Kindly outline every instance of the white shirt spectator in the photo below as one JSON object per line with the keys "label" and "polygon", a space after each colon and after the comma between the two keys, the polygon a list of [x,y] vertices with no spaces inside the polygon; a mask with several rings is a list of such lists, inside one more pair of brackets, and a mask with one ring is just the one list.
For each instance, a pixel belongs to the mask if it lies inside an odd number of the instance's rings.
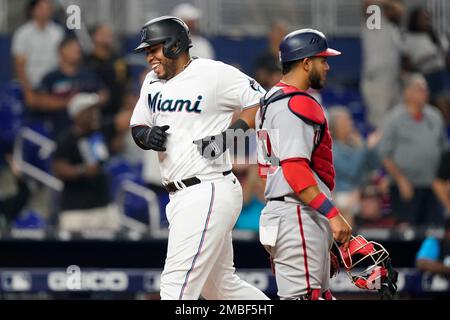
{"label": "white shirt spectator", "polygon": [[201,36],[197,35],[191,35],[192,47],[189,51],[191,56],[194,56],[202,58],[214,60],[215,58],[215,53],[213,48],[209,41],[205,38]]}
{"label": "white shirt spectator", "polygon": [[[382,126],[387,111],[399,101],[400,93],[400,87],[401,55],[404,49],[403,40],[399,28],[382,15],[381,18],[381,28],[371,30],[363,26],[361,36],[363,55],[363,62],[361,88],[367,110],[367,116],[371,125],[378,128]],[[379,52],[382,47],[382,53]]]}
{"label": "white shirt spectator", "polygon": [[213,48],[208,39],[200,35],[198,31],[198,25],[199,21],[202,16],[202,11],[193,5],[189,3],[181,3],[175,7],[172,11],[173,15],[182,19],[188,26],[190,30],[190,35],[193,47],[189,49],[190,55],[202,58],[214,60],[215,58],[215,53]]}
{"label": "white shirt spectator", "polygon": [[[361,37],[363,53],[363,78],[367,78],[371,79],[376,78],[387,78],[394,82],[398,82],[401,65],[401,54],[404,50],[404,46],[401,34],[399,28],[389,21],[382,15],[381,18],[381,29],[368,29],[365,25],[362,29]],[[380,48],[382,48],[382,54],[380,54]]]}
{"label": "white shirt spectator", "polygon": [[445,60],[449,45],[448,40],[444,37],[439,37],[439,39],[441,48],[436,43],[435,44],[427,33],[408,33],[406,36],[405,47],[407,55],[410,57],[412,63],[419,68],[420,72],[427,74],[438,70],[442,70],[446,68],[446,62]]}
{"label": "white shirt spectator", "polygon": [[37,87],[44,75],[56,68],[58,61],[58,46],[64,36],[64,32],[63,28],[53,22],[49,22],[43,29],[39,28],[35,22],[31,21],[23,25],[14,33],[12,41],[12,54],[15,56],[23,56],[26,60],[26,64],[25,68],[28,79],[33,87]]}

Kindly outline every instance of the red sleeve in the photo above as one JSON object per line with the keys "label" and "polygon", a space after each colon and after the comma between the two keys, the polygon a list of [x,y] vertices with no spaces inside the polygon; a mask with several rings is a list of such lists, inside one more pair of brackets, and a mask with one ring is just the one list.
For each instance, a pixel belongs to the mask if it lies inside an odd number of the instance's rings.
{"label": "red sleeve", "polygon": [[286,180],[294,191],[298,193],[307,188],[314,185],[317,185],[314,175],[309,165],[309,161],[304,158],[294,158],[290,159],[287,159],[281,162],[283,174]]}

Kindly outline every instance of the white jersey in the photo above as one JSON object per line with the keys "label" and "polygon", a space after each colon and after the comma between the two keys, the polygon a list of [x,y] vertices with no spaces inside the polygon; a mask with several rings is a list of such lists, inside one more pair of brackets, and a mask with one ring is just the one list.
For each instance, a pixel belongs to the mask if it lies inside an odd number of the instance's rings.
{"label": "white jersey", "polygon": [[193,60],[185,70],[169,80],[159,80],[152,70],[147,75],[142,86],[140,96],[130,121],[131,126],[145,125],[150,126],[158,126],[169,125],[166,151],[158,153],[162,179],[163,184],[195,176],[202,178],[212,177],[220,173],[231,169],[230,155],[228,150],[221,161],[211,161],[202,157],[193,141],[209,136],[219,134],[229,127],[234,111],[259,105],[259,99],[265,92],[256,81],[232,66],[216,61],[198,58]]}

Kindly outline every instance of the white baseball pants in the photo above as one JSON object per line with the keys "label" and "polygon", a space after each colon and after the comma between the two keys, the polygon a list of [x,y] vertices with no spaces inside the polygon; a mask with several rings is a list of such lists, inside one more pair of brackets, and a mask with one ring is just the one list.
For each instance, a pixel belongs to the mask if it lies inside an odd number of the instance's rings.
{"label": "white baseball pants", "polygon": [[203,181],[199,184],[184,189],[170,195],[170,201],[166,208],[166,212],[169,223],[169,234],[167,255],[163,272],[161,278],[161,289],[160,294],[162,300],[191,300],[198,299],[200,295],[209,300],[268,300],[267,296],[258,289],[239,278],[235,273],[231,233],[242,208],[242,190],[237,178],[232,174],[207,181]]}

